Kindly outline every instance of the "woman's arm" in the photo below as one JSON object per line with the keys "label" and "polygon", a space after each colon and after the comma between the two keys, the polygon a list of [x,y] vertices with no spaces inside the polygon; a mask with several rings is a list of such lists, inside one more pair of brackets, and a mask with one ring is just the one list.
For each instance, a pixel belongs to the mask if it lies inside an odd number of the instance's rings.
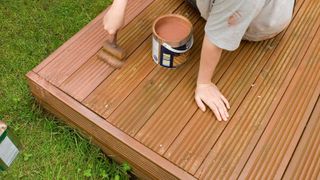
{"label": "woman's arm", "polygon": [[114,38],[115,35],[119,29],[123,26],[124,22],[125,11],[127,3],[127,0],[114,0],[113,3],[106,14],[105,15],[103,20],[104,28],[108,33],[110,35]]}
{"label": "woman's arm", "polygon": [[201,55],[200,66],[198,75],[197,84],[206,84],[211,83],[211,78],[212,80],[213,73],[219,61],[222,51],[222,49],[218,47],[211,43],[206,35],[205,35],[202,46]]}
{"label": "woman's arm", "polygon": [[203,42],[201,54],[200,66],[198,74],[197,87],[195,93],[195,99],[199,107],[202,111],[206,111],[205,103],[212,110],[219,121],[223,120],[225,121],[228,119],[229,115],[227,111],[230,107],[228,100],[224,97],[216,86],[211,81],[214,71],[219,61],[222,51],[222,49],[211,43],[206,35],[205,36]]}

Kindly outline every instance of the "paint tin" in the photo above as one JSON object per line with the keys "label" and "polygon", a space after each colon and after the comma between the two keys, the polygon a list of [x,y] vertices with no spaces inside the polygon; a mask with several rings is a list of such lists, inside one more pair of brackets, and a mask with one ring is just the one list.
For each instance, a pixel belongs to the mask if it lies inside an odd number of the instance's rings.
{"label": "paint tin", "polygon": [[193,44],[193,27],[190,21],[185,17],[180,15],[174,14],[169,14],[160,17],[155,20],[153,24],[152,50],[152,56],[155,63],[167,68],[173,68],[173,69],[178,67],[184,63],[189,59],[190,51]]}
{"label": "paint tin", "polygon": [[16,158],[20,151],[20,144],[15,136],[9,130],[4,122],[0,121],[0,172],[6,170],[13,162]]}

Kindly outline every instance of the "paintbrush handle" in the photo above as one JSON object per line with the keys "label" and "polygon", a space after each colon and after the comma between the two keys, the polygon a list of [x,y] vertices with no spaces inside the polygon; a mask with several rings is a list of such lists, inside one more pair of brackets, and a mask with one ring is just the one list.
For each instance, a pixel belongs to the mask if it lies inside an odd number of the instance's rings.
{"label": "paintbrush handle", "polygon": [[119,47],[115,44],[113,44],[107,41],[107,42],[104,43],[103,47],[103,51],[104,51],[114,56],[120,60],[121,60],[125,59],[126,55],[126,53],[123,49]]}

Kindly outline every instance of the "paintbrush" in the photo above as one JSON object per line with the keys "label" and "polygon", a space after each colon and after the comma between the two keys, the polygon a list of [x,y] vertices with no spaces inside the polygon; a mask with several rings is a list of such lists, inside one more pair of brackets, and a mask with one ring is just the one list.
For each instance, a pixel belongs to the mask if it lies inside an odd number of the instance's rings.
{"label": "paintbrush", "polygon": [[105,62],[111,66],[115,68],[121,68],[123,65],[126,58],[126,53],[122,48],[118,46],[116,42],[117,40],[117,33],[114,35],[110,35],[110,36],[106,42],[105,41],[102,48],[98,53],[98,57]]}

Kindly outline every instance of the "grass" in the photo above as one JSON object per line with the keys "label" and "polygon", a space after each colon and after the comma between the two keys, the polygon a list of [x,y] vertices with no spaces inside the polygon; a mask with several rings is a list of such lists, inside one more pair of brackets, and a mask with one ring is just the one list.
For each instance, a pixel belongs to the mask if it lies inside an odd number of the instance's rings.
{"label": "grass", "polygon": [[72,129],[60,122],[52,116],[41,109],[35,102],[29,91],[26,83],[25,74],[39,63],[103,10],[110,2],[110,0],[81,0],[77,1],[69,0],[0,0],[0,7],[0,119],[6,122],[12,129],[22,142],[24,149],[13,164],[7,171],[0,173],[0,179],[103,179],[128,179],[128,175],[125,173],[124,168],[108,158],[95,146]]}

